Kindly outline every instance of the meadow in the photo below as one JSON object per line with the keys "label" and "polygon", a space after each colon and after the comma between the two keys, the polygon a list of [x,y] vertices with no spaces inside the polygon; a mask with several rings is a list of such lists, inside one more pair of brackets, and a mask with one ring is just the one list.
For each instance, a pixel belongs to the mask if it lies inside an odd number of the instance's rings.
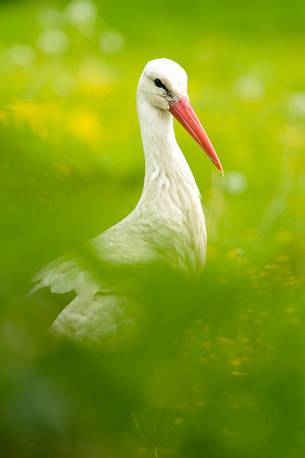
{"label": "meadow", "polygon": [[[240,1],[196,1],[112,2],[108,0],[20,1],[0,3],[0,392],[0,454],[4,457],[144,458],[172,456],[178,458],[302,458],[305,448],[305,97],[305,3],[259,0],[250,5]],[[57,339],[47,331],[62,304],[55,298],[29,295],[33,276],[44,264],[66,252],[82,250],[83,243],[127,215],[135,207],[143,186],[144,161],[135,103],[136,84],[146,61],[156,57],[168,57],[180,63],[189,74],[189,96],[220,157],[225,173],[223,178],[176,122],[176,135],[195,176],[202,195],[208,230],[207,264],[198,282],[192,282],[161,264],[125,273],[101,270],[100,275],[128,275],[127,293],[133,298],[136,332],[113,347]]]}

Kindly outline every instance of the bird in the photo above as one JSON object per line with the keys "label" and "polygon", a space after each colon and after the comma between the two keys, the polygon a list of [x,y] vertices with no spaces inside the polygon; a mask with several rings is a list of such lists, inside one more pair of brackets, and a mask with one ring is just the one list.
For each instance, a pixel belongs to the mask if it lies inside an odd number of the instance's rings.
{"label": "bird", "polygon": [[[176,140],[173,121],[173,117],[184,127],[223,175],[223,168],[213,146],[192,107],[188,94],[188,79],[185,70],[175,61],[165,58],[156,58],[146,64],[138,82],[136,97],[137,110],[145,159],[145,173],[143,190],[139,200],[133,211],[118,223],[100,234],[88,242],[97,258],[114,266],[128,266],[161,260],[189,275],[195,275],[202,270],[206,258],[207,233],[200,193],[190,168]],[[104,285],[102,279],[97,277],[83,265],[78,257],[72,254],[62,256],[41,269],[35,277],[32,292],[42,288],[47,288],[53,293],[61,294],[71,292],[74,296],[70,303],[62,310],[51,325],[51,331],[58,335],[70,337],[80,340],[86,339],[100,341],[113,335],[133,321],[124,315],[124,299],[115,290]]]}

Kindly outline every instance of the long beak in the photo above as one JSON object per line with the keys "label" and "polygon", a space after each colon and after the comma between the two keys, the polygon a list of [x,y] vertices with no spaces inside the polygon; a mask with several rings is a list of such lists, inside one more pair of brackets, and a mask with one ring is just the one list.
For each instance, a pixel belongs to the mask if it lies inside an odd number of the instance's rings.
{"label": "long beak", "polygon": [[211,159],[221,173],[224,174],[223,169],[221,164],[215,151],[213,146],[200,122],[191,105],[187,97],[182,97],[179,101],[170,103],[170,112],[189,133],[202,148],[210,159]]}

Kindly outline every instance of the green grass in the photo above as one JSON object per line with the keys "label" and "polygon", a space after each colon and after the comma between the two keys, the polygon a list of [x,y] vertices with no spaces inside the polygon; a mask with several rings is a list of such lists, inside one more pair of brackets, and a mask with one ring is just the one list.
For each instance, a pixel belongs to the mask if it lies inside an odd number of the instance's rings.
{"label": "green grass", "polygon": [[[80,26],[68,20],[67,2],[2,2],[0,8],[0,308],[0,426],[3,457],[110,457],[117,458],[166,456],[200,458],[274,457],[301,458],[305,445],[305,299],[304,286],[305,264],[305,157],[305,62],[303,58],[305,39],[305,7],[303,2],[257,2],[252,5],[239,2],[177,2],[156,0],[148,5],[138,1],[125,3],[96,2],[96,19]],[[140,273],[130,272],[137,279],[136,288],[128,289],[137,323],[136,334],[115,352],[100,347],[57,341],[46,331],[58,308],[41,298],[27,296],[32,277],[41,266],[62,253],[80,247],[82,243],[118,221],[133,208],[141,192],[143,179],[143,155],[135,108],[135,94],[138,77],[147,59],[164,56],[177,60],[189,73],[189,95],[215,146],[226,172],[223,179],[180,127],[176,126],[177,136],[202,193],[208,225],[209,243],[206,269],[198,284],[192,284],[162,266],[154,266]],[[50,55],[40,47],[49,28],[61,30],[68,49]],[[124,44],[117,52],[107,52],[98,45],[103,35],[113,30]]]}

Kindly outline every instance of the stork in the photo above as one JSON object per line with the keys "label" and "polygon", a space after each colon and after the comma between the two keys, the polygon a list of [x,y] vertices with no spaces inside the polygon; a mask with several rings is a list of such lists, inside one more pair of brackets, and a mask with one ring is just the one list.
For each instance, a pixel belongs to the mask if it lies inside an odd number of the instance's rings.
{"label": "stork", "polygon": [[[191,170],[176,140],[173,125],[174,116],[190,134],[222,173],[223,169],[215,151],[205,131],[191,106],[187,92],[187,76],[185,70],[174,61],[164,58],[149,61],[141,74],[137,90],[137,108],[145,157],[145,175],[143,191],[136,207],[127,217],[89,242],[97,257],[109,263],[116,265],[134,264],[162,259],[176,267],[192,274],[201,270],[205,260],[207,242],[205,220],[202,208],[200,194]],[[49,264],[36,275],[34,290],[48,286],[52,293],[60,293],[75,292],[75,297],[56,318],[51,327],[52,331],[62,335],[72,336],[78,339],[88,338],[94,340],[99,340],[114,333],[129,320],[124,316],[123,299],[114,292],[106,288],[90,271],[83,267],[79,259],[71,254],[60,258]]]}

